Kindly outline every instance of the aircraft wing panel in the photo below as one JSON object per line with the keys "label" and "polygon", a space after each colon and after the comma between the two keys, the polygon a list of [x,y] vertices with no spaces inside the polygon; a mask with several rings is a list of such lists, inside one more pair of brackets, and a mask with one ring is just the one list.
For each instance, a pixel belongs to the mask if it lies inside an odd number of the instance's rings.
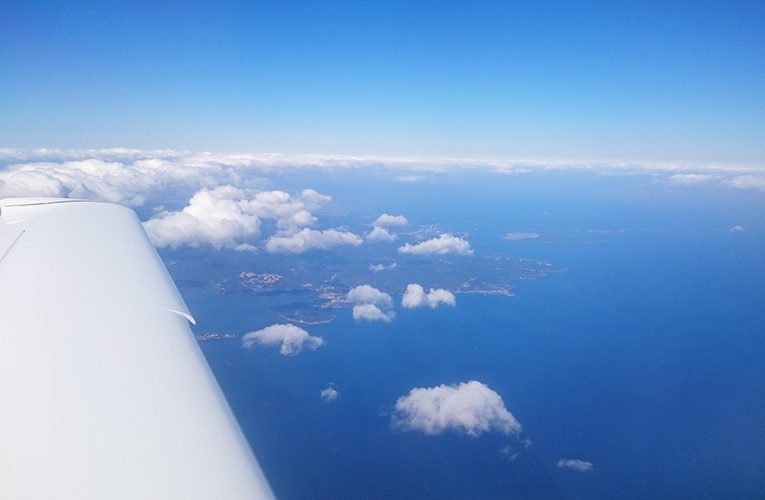
{"label": "aircraft wing panel", "polygon": [[270,498],[274,497],[187,324],[193,319],[133,211],[107,203],[69,200],[10,199],[0,201],[0,499],[173,498]]}

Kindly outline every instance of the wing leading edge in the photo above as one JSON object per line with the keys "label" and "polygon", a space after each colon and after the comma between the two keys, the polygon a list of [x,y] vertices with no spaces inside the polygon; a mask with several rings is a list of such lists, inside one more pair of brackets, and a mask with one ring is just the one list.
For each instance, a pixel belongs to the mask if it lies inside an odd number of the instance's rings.
{"label": "wing leading edge", "polygon": [[0,201],[0,499],[54,498],[61,499],[143,498],[172,499],[217,498],[234,499],[273,498],[272,492],[189,328],[190,314],[135,214],[124,207],[98,202],[50,199],[8,199]]}

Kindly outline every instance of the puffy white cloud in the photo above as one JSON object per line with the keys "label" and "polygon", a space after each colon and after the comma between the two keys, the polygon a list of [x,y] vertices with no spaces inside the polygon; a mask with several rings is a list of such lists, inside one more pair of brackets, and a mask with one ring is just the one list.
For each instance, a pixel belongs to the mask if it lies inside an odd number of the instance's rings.
{"label": "puffy white cloud", "polygon": [[506,408],[500,395],[481,382],[471,381],[450,386],[444,385],[428,388],[414,388],[405,396],[399,398],[395,405],[394,426],[406,430],[418,430],[430,435],[440,434],[448,429],[453,429],[466,432],[469,436],[478,436],[484,432],[497,431],[507,434],[518,434],[521,430],[521,425]]}
{"label": "puffy white cloud", "polygon": [[420,255],[437,254],[441,255],[446,254],[471,255],[473,252],[468,241],[450,234],[442,234],[437,238],[431,239],[416,245],[406,244],[398,249],[399,253],[408,254]]}
{"label": "puffy white cloud", "polygon": [[363,241],[360,237],[351,232],[332,229],[326,230],[313,230],[308,228],[304,228],[298,232],[292,233],[281,233],[271,237],[266,243],[266,250],[271,253],[294,253],[298,254],[313,249],[327,249],[335,246],[344,245],[360,245]]}
{"label": "puffy white cloud", "polygon": [[347,295],[347,299],[354,305],[352,314],[355,320],[379,321],[389,322],[395,317],[395,313],[389,310],[393,307],[393,302],[390,295],[375,288],[369,285],[362,285],[352,288]]}
{"label": "puffy white cloud", "polygon": [[423,180],[426,177],[419,175],[409,175],[407,176],[397,176],[393,179],[397,182],[406,183],[417,183]]}
{"label": "puffy white cloud", "polygon": [[175,212],[162,211],[144,223],[144,227],[155,245],[159,247],[169,246],[173,248],[183,245],[198,246],[202,244],[208,244],[216,248],[242,248],[242,241],[259,235],[260,221],[256,215],[247,212],[245,196],[242,190],[229,186],[222,186],[211,190],[204,188],[196,193],[183,210]]}
{"label": "puffy white cloud", "polygon": [[513,232],[507,233],[503,237],[503,238],[510,241],[514,241],[530,239],[534,239],[538,238],[541,234],[534,232]]}
{"label": "puffy white cloud", "polygon": [[372,304],[359,304],[353,306],[352,315],[355,320],[377,321],[390,322],[395,318],[395,313],[392,311],[384,312],[379,306]]}
{"label": "puffy white cloud", "polygon": [[245,334],[242,338],[242,343],[244,347],[250,349],[258,345],[263,345],[267,346],[276,345],[280,345],[280,354],[285,355],[293,355],[299,353],[303,348],[314,349],[319,347],[324,343],[322,338],[309,335],[308,332],[294,325],[288,324],[274,324],[263,329]]}
{"label": "puffy white cloud", "polygon": [[397,235],[389,232],[386,228],[378,226],[374,226],[373,230],[366,235],[366,240],[374,242],[391,242],[397,239]]}
{"label": "puffy white cloud", "polygon": [[593,470],[593,464],[588,461],[584,461],[576,459],[562,459],[557,462],[557,468],[565,468],[581,472],[587,472]]}
{"label": "puffy white cloud", "polygon": [[322,400],[327,401],[331,401],[336,400],[339,395],[339,391],[332,385],[334,384],[330,384],[320,392],[320,396]]}
{"label": "puffy white cloud", "polygon": [[384,213],[378,217],[373,224],[375,226],[404,226],[408,224],[407,219],[402,215],[395,216]]}
{"label": "puffy white cloud", "polygon": [[402,298],[402,306],[406,308],[413,308],[425,306],[432,308],[436,308],[440,304],[452,306],[456,306],[456,299],[454,294],[444,289],[435,289],[431,288],[427,294],[420,284],[413,283],[408,285],[406,290]]}
{"label": "puffy white cloud", "polygon": [[394,305],[390,295],[366,284],[354,287],[347,293],[347,299],[354,304],[372,304],[386,308],[390,308]]}
{"label": "puffy white cloud", "polygon": [[391,270],[396,268],[397,264],[395,262],[389,265],[377,264],[371,265],[370,264],[369,269],[374,272],[378,272],[386,270]]}
{"label": "puffy white cloud", "polygon": [[[188,205],[179,211],[172,212],[164,210],[154,214],[144,225],[153,242],[160,247],[169,246],[174,248],[183,245],[198,246],[207,244],[216,248],[255,249],[251,242],[260,235],[261,219],[273,219],[280,230],[279,235],[284,241],[277,240],[271,245],[277,251],[288,248],[295,254],[310,248],[325,248],[336,244],[350,233],[334,231],[314,231],[306,229],[317,221],[308,210],[317,208],[319,203],[331,199],[312,190],[306,190],[296,196],[280,191],[257,191],[253,189],[241,189],[226,184],[213,188],[202,188],[191,197]],[[359,244],[361,239],[352,234],[352,243]]]}

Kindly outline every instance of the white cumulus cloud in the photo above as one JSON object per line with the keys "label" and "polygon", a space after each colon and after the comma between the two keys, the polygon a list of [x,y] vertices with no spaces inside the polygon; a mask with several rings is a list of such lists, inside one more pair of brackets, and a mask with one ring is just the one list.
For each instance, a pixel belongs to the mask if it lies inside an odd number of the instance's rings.
{"label": "white cumulus cloud", "polygon": [[260,236],[261,220],[267,219],[274,220],[279,231],[274,242],[266,245],[269,251],[298,253],[313,248],[326,248],[342,243],[360,244],[362,239],[350,233],[332,230],[324,231],[312,230],[307,227],[316,224],[316,218],[308,211],[318,208],[320,203],[331,199],[310,189],[294,196],[282,191],[259,191],[252,189],[242,189],[229,185],[222,185],[214,188],[202,188],[191,197],[187,206],[179,211],[159,211],[143,224],[154,244],[160,247],[169,246],[173,248],[185,245],[196,247],[204,245],[241,250],[252,250],[254,240]]}
{"label": "white cumulus cloud", "polygon": [[242,343],[244,347],[250,349],[258,345],[272,346],[280,345],[280,354],[285,355],[293,355],[298,353],[305,348],[312,349],[316,349],[323,344],[323,338],[312,336],[306,331],[294,325],[288,324],[274,324],[263,329],[245,334],[242,338]]}
{"label": "white cumulus cloud", "polygon": [[584,461],[577,459],[560,459],[557,463],[557,468],[565,468],[581,472],[587,472],[593,470],[593,464],[588,461]]}
{"label": "white cumulus cloud", "polygon": [[318,249],[326,249],[337,246],[344,245],[351,245],[356,246],[360,245],[363,241],[359,236],[351,232],[333,229],[323,230],[316,230],[305,228],[295,233],[280,233],[269,238],[266,244],[266,250],[271,253],[291,253],[298,254],[309,250]]}
{"label": "white cumulus cloud", "polygon": [[378,226],[374,226],[373,230],[366,235],[366,240],[374,242],[391,242],[397,239],[397,235],[389,232],[386,228]]}
{"label": "white cumulus cloud", "polygon": [[407,219],[402,215],[393,216],[386,213],[384,213],[378,217],[373,224],[375,226],[404,226],[408,224]]}
{"label": "white cumulus cloud", "polygon": [[393,302],[390,295],[375,288],[369,285],[360,285],[350,290],[346,298],[354,305],[352,313],[355,320],[379,321],[389,322],[395,317],[395,313],[390,310],[393,306]]}
{"label": "white cumulus cloud", "polygon": [[231,186],[222,186],[214,189],[203,188],[194,195],[183,210],[174,212],[162,211],[144,223],[144,227],[155,245],[161,247],[169,246],[174,248],[184,245],[197,246],[208,244],[216,248],[241,248],[243,241],[259,235],[260,221],[257,216],[247,210],[244,192]]}
{"label": "white cumulus cloud", "polygon": [[442,234],[437,238],[431,239],[416,245],[406,244],[398,249],[399,253],[407,254],[422,255],[437,254],[441,255],[446,254],[471,255],[473,252],[468,241],[450,234]]}
{"label": "white cumulus cloud", "polygon": [[400,397],[395,404],[394,426],[406,430],[417,430],[429,435],[437,435],[449,429],[463,431],[471,436],[478,436],[484,432],[497,431],[510,435],[520,433],[521,425],[506,408],[500,395],[481,382],[471,381],[450,386],[444,385],[428,388],[414,388],[405,396]]}
{"label": "white cumulus cloud", "polygon": [[347,299],[354,304],[373,304],[385,308],[390,308],[394,305],[390,295],[366,284],[354,287],[347,293]]}
{"label": "white cumulus cloud", "polygon": [[395,318],[395,313],[392,311],[385,312],[379,307],[373,304],[359,304],[353,306],[352,315],[355,320],[377,321],[390,322]]}
{"label": "white cumulus cloud", "polygon": [[406,308],[413,308],[425,306],[432,308],[436,308],[440,304],[452,306],[456,306],[456,299],[454,294],[444,289],[431,289],[426,294],[423,287],[418,284],[414,283],[408,285],[402,299],[402,306]]}

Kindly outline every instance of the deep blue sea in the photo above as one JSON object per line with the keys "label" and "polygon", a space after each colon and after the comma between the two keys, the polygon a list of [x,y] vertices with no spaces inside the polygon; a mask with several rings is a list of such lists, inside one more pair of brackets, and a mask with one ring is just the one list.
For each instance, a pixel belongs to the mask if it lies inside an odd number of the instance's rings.
{"label": "deep blue sea", "polygon": [[[275,348],[242,349],[239,339],[200,342],[274,490],[279,498],[756,498],[765,494],[765,203],[762,193],[657,184],[647,177],[633,178],[561,173],[488,182],[471,174],[428,187],[394,186],[367,194],[315,178],[310,186],[334,196],[334,203],[367,221],[385,211],[405,214],[412,225],[439,223],[445,230],[466,232],[476,253],[495,253],[551,262],[561,272],[515,282],[514,297],[458,293],[455,308],[407,310],[398,306],[392,323],[354,321],[349,308],[338,309],[333,322],[304,327],[326,342],[320,349],[282,357]],[[414,388],[479,380],[495,390],[524,428],[518,437],[492,432],[474,438],[451,430],[436,436],[391,427],[394,402]],[[275,313],[274,306],[310,300],[310,292],[221,294],[208,286],[180,288],[202,330],[243,334],[284,320]],[[592,462],[593,470],[582,472],[557,467],[560,458]],[[539,238],[509,242],[500,236],[511,231],[540,233]],[[340,392],[336,401],[323,401],[318,395],[330,383]],[[432,275],[419,280],[425,287],[439,285]],[[520,453],[511,461],[507,449]]]}

